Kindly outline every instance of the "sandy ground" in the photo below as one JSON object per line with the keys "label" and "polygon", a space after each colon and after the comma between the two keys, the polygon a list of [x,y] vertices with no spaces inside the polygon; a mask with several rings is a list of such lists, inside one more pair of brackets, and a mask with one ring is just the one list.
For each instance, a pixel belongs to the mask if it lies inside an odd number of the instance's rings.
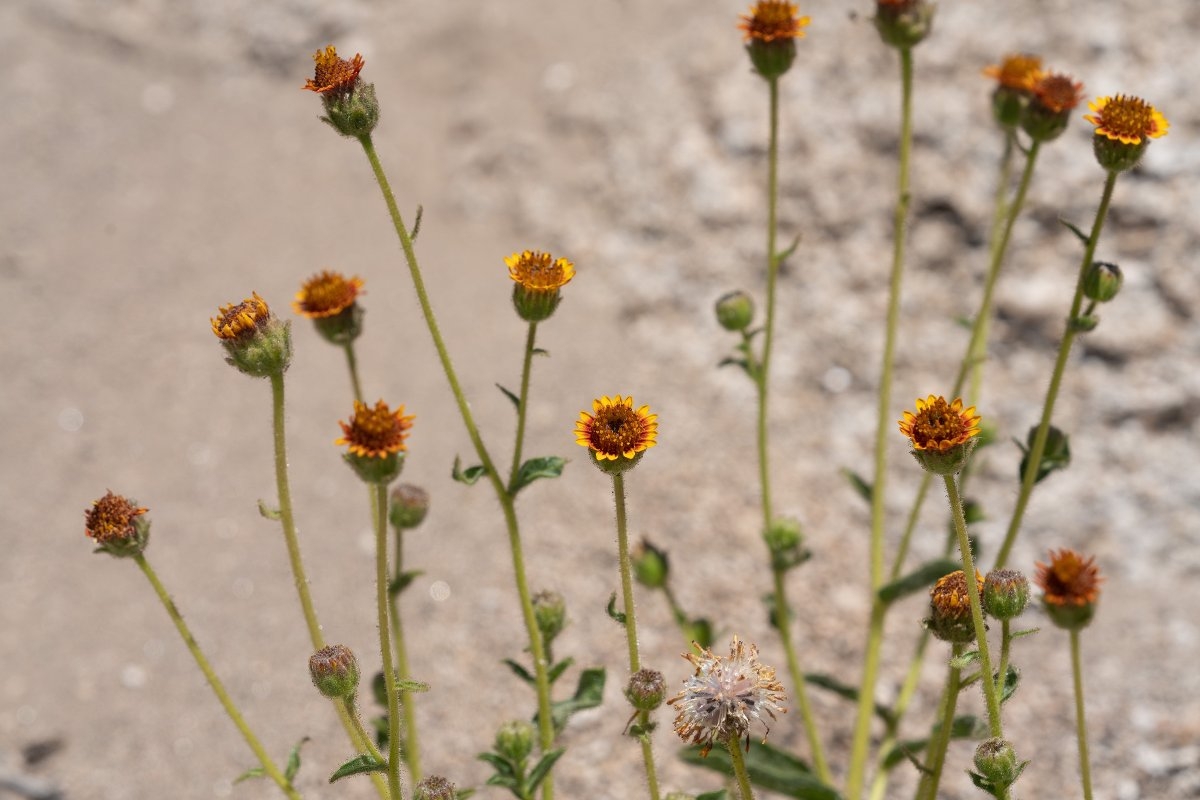
{"label": "sandy ground", "polygon": [[[366,278],[367,333],[359,348],[366,390],[418,414],[405,478],[433,492],[431,519],[412,537],[408,560],[427,571],[405,598],[415,673],[434,687],[418,704],[427,768],[468,787],[489,774],[475,758],[504,719],[528,715],[534,699],[497,661],[520,655],[523,639],[502,523],[486,487],[464,488],[447,477],[455,454],[469,452],[368,167],[357,146],[317,122],[317,99],[299,90],[319,45],[364,54],[385,112],[376,140],[406,211],[425,206],[418,250],[451,348],[492,450],[507,458],[513,414],[493,383],[516,384],[524,329],[510,312],[503,256],[534,247],[570,256],[580,270],[556,318],[542,326],[527,452],[572,457],[563,479],[530,489],[520,505],[532,583],[564,593],[573,619],[557,650],[611,670],[605,705],[571,722],[557,785],[569,800],[643,797],[638,748],[622,738],[623,635],[601,611],[617,581],[609,487],[572,442],[573,417],[598,394],[631,393],[661,415],[661,442],[629,480],[632,528],[671,550],[681,602],[761,646],[766,663],[785,663],[760,602],[768,578],[756,520],[751,387],[733,371],[714,368],[732,342],[711,320],[711,301],[737,285],[761,295],[765,89],[748,71],[733,24],[739,5],[680,2],[426,4],[14,1],[0,7],[6,78],[0,82],[0,286],[5,308],[0,356],[0,760],[74,799],[272,797],[267,784],[230,784],[251,761],[135,567],[90,554],[81,511],[109,487],[149,505],[155,528],[149,556],[272,753],[310,735],[299,783],[307,799],[372,796],[365,780],[329,787],[323,778],[349,754],[333,714],[307,683],[305,637],[277,526],[258,517],[257,499],[273,497],[268,387],[226,368],[207,324],[216,307],[257,290],[282,314],[302,278],[329,267]],[[1194,141],[1200,8],[1187,1],[1011,0],[1005,4],[943,3],[934,37],[918,49],[913,222],[893,413],[949,382],[966,337],[955,321],[977,302],[999,139],[989,122],[985,65],[1014,50],[1034,51],[1086,82],[1088,96],[1126,92],[1148,97],[1173,123],[1137,173],[1121,179],[1099,255],[1124,266],[1127,287],[1073,354],[1056,419],[1073,433],[1074,464],[1036,494],[1014,565],[1027,569],[1053,545],[1094,552],[1107,578],[1099,617],[1084,637],[1097,799],[1200,797],[1200,586],[1200,485],[1197,481],[1200,152]],[[846,466],[869,473],[897,140],[896,57],[877,43],[866,3],[805,2],[814,20],[783,90],[781,231],[804,239],[783,280],[771,428],[779,510],[803,520],[815,558],[791,582],[805,667],[857,681],[866,615],[866,510],[837,472]],[[1102,182],[1082,119],[1045,151],[1000,289],[983,411],[1008,441],[1036,421],[1079,251],[1055,217],[1089,223]],[[297,321],[288,405],[293,485],[312,588],[329,638],[351,645],[372,668],[371,545],[365,495],[331,443],[350,408],[342,355]],[[1048,628],[1016,650],[1025,682],[1005,713],[1010,736],[1032,760],[1021,797],[1078,797],[1066,635]],[[976,528],[986,554],[995,552],[1015,494],[1016,447],[994,447],[974,491],[989,517]],[[645,658],[675,685],[688,673],[662,597],[642,595]],[[880,699],[891,699],[924,608],[918,597],[892,612]],[[896,437],[889,476],[890,541],[894,543],[918,474]],[[840,699],[814,695],[835,766],[845,769],[851,710]],[[676,761],[673,735],[656,739],[666,786],[696,793],[720,783]],[[971,745],[954,747],[944,797],[979,797],[963,776]],[[939,549],[945,513],[933,502],[915,548],[925,557]],[[910,734],[925,726],[943,668],[931,659]],[[772,742],[806,751],[795,713],[773,728]]]}

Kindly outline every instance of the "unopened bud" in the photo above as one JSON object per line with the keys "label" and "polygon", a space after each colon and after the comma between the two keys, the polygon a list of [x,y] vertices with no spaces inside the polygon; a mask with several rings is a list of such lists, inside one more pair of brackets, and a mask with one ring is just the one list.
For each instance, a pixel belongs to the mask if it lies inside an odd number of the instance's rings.
{"label": "unopened bud", "polygon": [[718,322],[725,329],[731,331],[743,331],[752,323],[754,315],[754,307],[753,300],[750,295],[743,291],[737,290],[728,293],[719,298],[715,305],[715,311]]}
{"label": "unopened bud", "polygon": [[1012,785],[1024,769],[1025,763],[1019,762],[1011,744],[1004,739],[990,738],[980,743],[977,747],[974,758],[974,764],[979,774],[995,789],[1004,789]]}
{"label": "unopened bud", "polygon": [[[930,616],[926,621],[927,628],[939,639],[952,643],[963,644],[975,640],[976,636],[970,605],[970,599],[965,574],[961,569],[941,577],[930,591]],[[976,574],[977,583],[982,583],[982,575]]]}
{"label": "unopened bud", "polygon": [[925,0],[877,0],[876,13],[874,20],[878,32],[885,43],[898,49],[909,49],[924,39],[931,31],[935,6]]}
{"label": "unopened bud", "polygon": [[534,730],[528,722],[521,720],[514,720],[502,724],[497,733],[494,745],[496,752],[515,764],[522,764],[532,751],[534,740]]}
{"label": "unopened bud", "polygon": [[310,675],[315,686],[325,696],[331,698],[350,698],[356,693],[359,680],[359,672],[357,662],[352,652],[348,647],[339,644],[324,647],[311,656],[309,662]]}
{"label": "unopened bud", "polygon": [[226,352],[226,361],[243,373],[255,377],[280,376],[290,365],[292,354],[290,323],[280,321],[270,310],[267,303],[254,291],[251,296],[240,303],[221,306],[217,317],[211,319],[212,330],[220,340]]}
{"label": "unopened bud", "polygon": [[1027,605],[1029,597],[1029,582],[1023,574],[1016,570],[1002,569],[989,572],[985,578],[982,599],[984,609],[990,616],[1003,621],[1012,619],[1020,615]]}
{"label": "unopened bud", "polygon": [[801,564],[810,557],[810,552],[803,547],[803,532],[799,522],[789,518],[775,518],[763,535],[770,553],[772,568],[777,571],[785,571]]}
{"label": "unopened bud", "polygon": [[535,594],[531,600],[534,610],[534,615],[545,645],[549,645],[565,627],[566,621],[565,601],[560,593],[552,591],[542,591]]}
{"label": "unopened bud", "polygon": [[642,669],[631,676],[625,690],[625,695],[633,707],[639,711],[653,711],[661,705],[665,697],[666,688],[665,679],[662,673],[656,670],[648,669]]}
{"label": "unopened bud", "polygon": [[430,503],[430,498],[427,490],[412,484],[399,484],[391,491],[389,511],[389,520],[394,527],[402,530],[415,528],[422,523],[427,514]]}
{"label": "unopened bud", "polygon": [[1107,302],[1113,299],[1119,292],[1123,283],[1123,275],[1118,265],[1106,262],[1097,261],[1092,263],[1084,279],[1084,294],[1088,299],[1100,302]]}

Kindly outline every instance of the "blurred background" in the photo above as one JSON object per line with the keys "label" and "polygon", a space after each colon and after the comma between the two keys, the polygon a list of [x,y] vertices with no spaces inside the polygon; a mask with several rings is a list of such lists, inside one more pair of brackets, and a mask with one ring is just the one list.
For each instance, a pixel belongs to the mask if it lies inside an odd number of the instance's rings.
{"label": "blurred background", "polygon": [[[531,583],[566,596],[571,622],[556,651],[610,669],[605,705],[573,718],[556,774],[562,798],[623,800],[643,794],[639,748],[623,738],[624,635],[602,610],[618,583],[610,486],[573,442],[573,419],[599,394],[630,394],[660,415],[660,442],[628,480],[631,532],[671,552],[674,587],[687,610],[715,620],[721,649],[732,633],[760,644],[763,661],[787,670],[762,602],[770,581],[757,516],[752,387],[738,371],[715,367],[735,343],[712,319],[712,301],[739,286],[763,298],[766,86],[750,71],[735,24],[742,4],[646,3],[110,2],[11,0],[0,8],[5,77],[0,83],[0,292],[6,308],[0,342],[0,774],[21,774],[76,799],[269,797],[269,783],[231,784],[252,760],[134,565],[92,555],[81,513],[108,489],[138,499],[155,523],[150,558],[253,725],[279,759],[307,735],[299,786],[308,799],[373,795],[364,778],[328,786],[326,776],[350,754],[335,716],[308,683],[308,646],[277,525],[258,516],[258,499],[274,503],[269,386],[228,369],[207,322],[219,306],[258,291],[293,327],[296,356],[287,377],[293,493],[314,597],[329,639],[350,645],[373,672],[372,547],[365,493],[332,444],[352,407],[343,357],[288,308],[302,280],[325,268],[365,278],[366,332],[358,347],[365,392],[417,414],[404,478],[432,492],[431,516],[408,540],[407,562],[426,572],[403,597],[414,673],[433,687],[417,701],[426,768],[467,786],[483,784],[489,769],[476,759],[503,720],[531,715],[535,698],[498,661],[521,657],[524,640],[502,521],[488,488],[451,482],[450,464],[470,450],[422,321],[387,214],[360,148],[319,122],[320,102],[301,88],[320,46],[363,55],[384,112],[375,140],[407,218],[424,205],[418,251],[447,340],[492,452],[508,458],[512,405],[492,384],[518,384],[524,327],[511,311],[505,255],[528,247],[570,257],[579,270],[555,318],[541,326],[526,453],[572,458],[562,478],[526,490],[520,504]],[[894,417],[916,397],[949,390],[978,298],[1001,138],[991,119],[986,65],[1025,50],[1084,82],[1086,95],[1138,94],[1172,122],[1137,171],[1121,178],[1097,257],[1122,265],[1126,288],[1074,350],[1055,421],[1071,433],[1074,463],[1036,491],[1012,565],[1027,571],[1054,546],[1094,553],[1107,579],[1097,619],[1083,636],[1096,798],[1200,797],[1200,648],[1199,323],[1200,151],[1194,141],[1200,7],[1185,1],[1010,0],[1004,4],[945,3],[917,55],[913,200]],[[897,56],[877,41],[870,2],[811,1],[800,6],[813,20],[782,90],[780,239],[802,238],[782,278],[771,420],[776,506],[803,523],[814,557],[791,582],[803,666],[857,683],[865,638],[867,510],[838,470],[869,472],[890,245],[899,103]],[[1080,252],[1058,217],[1088,226],[1104,179],[1091,154],[1090,126],[1076,115],[1064,137],[1044,149],[1001,283],[981,412],[1000,431],[973,491],[988,517],[976,527],[986,564],[995,555],[1016,493],[1017,439],[1037,421]],[[1043,632],[1016,645],[1024,685],[1006,709],[1007,732],[1032,763],[1018,787],[1035,798],[1078,794],[1067,637],[1033,613]],[[662,596],[641,593],[644,661],[664,672],[673,691],[690,670]],[[880,701],[893,698],[926,605],[918,595],[891,612]],[[891,444],[889,540],[893,548],[919,474],[897,433]],[[667,708],[656,738],[666,788],[698,792],[720,787],[717,777],[679,764]],[[844,770],[853,710],[842,699],[813,693],[835,765]],[[944,669],[933,652],[909,734],[929,724]],[[954,745],[943,797],[978,797],[964,775],[973,745]],[[914,557],[940,551],[946,514],[932,495]],[[772,726],[771,742],[806,753],[796,713]],[[893,796],[906,796],[914,771],[903,766]]]}

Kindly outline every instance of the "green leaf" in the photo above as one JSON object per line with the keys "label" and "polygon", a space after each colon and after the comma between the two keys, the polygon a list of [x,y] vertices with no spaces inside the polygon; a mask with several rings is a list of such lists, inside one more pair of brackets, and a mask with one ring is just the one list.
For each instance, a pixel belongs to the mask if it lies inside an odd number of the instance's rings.
{"label": "green leaf", "polygon": [[606,672],[604,668],[589,668],[582,671],[579,677],[575,694],[571,698],[552,703],[551,714],[555,729],[560,730],[564,727],[571,716],[580,711],[599,706],[602,701],[602,696],[606,678]]}
{"label": "green leaf", "polygon": [[503,661],[512,671],[516,676],[530,685],[536,685],[535,677],[525,667],[514,660],[510,659],[504,659]]}
{"label": "green leaf", "polygon": [[872,503],[873,491],[873,486],[869,483],[857,473],[847,468],[842,468],[841,472],[862,499],[868,503]]}
{"label": "green leaf", "polygon": [[482,476],[486,474],[486,468],[481,465],[474,465],[462,471],[460,458],[456,455],[452,471],[452,478],[457,481],[469,486],[475,484]]}
{"label": "green leaf", "polygon": [[1025,629],[1010,633],[1010,639],[1014,639],[1032,635],[1039,632],[1041,628],[1033,628],[1029,629]]}
{"label": "green leaf", "polygon": [[[897,743],[886,755],[883,762],[884,770],[890,770],[907,759],[914,759],[912,754],[924,751],[928,745],[929,741],[940,730],[941,722],[933,726],[930,737],[906,740]],[[950,735],[951,739],[972,739],[983,738],[988,732],[986,725],[983,721],[972,715],[957,715],[953,721]]]}
{"label": "green leaf", "polygon": [[520,410],[520,400],[518,396],[497,382],[496,387],[510,400],[518,411]]}
{"label": "green leaf", "polygon": [[513,485],[510,490],[514,495],[535,480],[543,478],[552,478],[560,476],[566,462],[564,458],[556,456],[549,456],[530,459],[524,462],[519,469]]}
{"label": "green leaf", "polygon": [[1059,222],[1064,226],[1074,233],[1077,238],[1085,245],[1089,242],[1089,236],[1074,224],[1060,217]]}
{"label": "green leaf", "polygon": [[530,772],[526,784],[528,792],[531,797],[548,774],[556,762],[565,752],[565,748],[558,748],[547,753],[543,756]]}
{"label": "green leaf", "polygon": [[362,754],[346,762],[331,775],[329,782],[333,783],[343,778],[353,775],[377,772],[384,772],[388,769],[385,762],[377,760],[369,754]]}
{"label": "green leaf", "polygon": [[408,679],[397,678],[395,682],[398,690],[402,692],[417,693],[421,693],[428,692],[431,688],[429,684],[419,681]]}
{"label": "green leaf", "polygon": [[256,778],[265,777],[266,773],[263,767],[259,766],[248,769],[237,777],[233,782],[235,785],[251,778]]}
{"label": "green leaf", "polygon": [[455,789],[454,796],[456,800],[466,800],[474,795],[477,791],[473,788],[467,788],[463,789]]}
{"label": "green leaf", "polygon": [[729,800],[727,790],[722,789],[717,791],[703,794],[696,796],[696,800]]}
{"label": "green leaf", "polygon": [[780,265],[795,252],[800,242],[800,237],[798,234],[786,249],[776,254],[776,263]]}
{"label": "green leaf", "polygon": [[971,650],[965,652],[958,656],[951,659],[949,665],[961,670],[976,662],[979,658],[979,650]]}
{"label": "green leaf", "polygon": [[616,599],[616,592],[614,591],[611,596],[609,601],[606,607],[606,611],[609,616],[619,624],[624,625],[626,624],[626,615],[622,612],[618,612],[615,607]]}
{"label": "green leaf", "polygon": [[281,519],[281,512],[279,508],[270,506],[263,500],[259,498],[258,503],[258,508],[260,515],[269,520],[277,521]]}
{"label": "green leaf", "polygon": [[410,242],[415,242],[419,234],[421,223],[423,216],[423,205],[418,205],[415,216],[414,224],[409,235],[410,237]]}
{"label": "green leaf", "polygon": [[[805,800],[841,800],[841,795],[834,789],[826,785],[813,775],[807,763],[787,752],[769,745],[756,743],[746,754],[745,761],[751,782],[765,789],[778,792],[787,797],[798,798]],[[700,756],[701,748],[695,745],[681,751],[681,757],[685,762],[732,776],[732,764],[728,751],[723,748],[714,748],[706,757]]]}
{"label": "green leaf", "polygon": [[[841,682],[828,674],[818,673],[805,673],[804,678],[806,684],[825,689],[856,704],[860,695],[857,688]],[[894,715],[890,709],[879,703],[874,704],[874,713],[891,729],[895,723]]]}
{"label": "green leaf", "polygon": [[549,357],[550,355],[549,351],[542,348],[535,348],[530,352],[534,355],[539,355]]}
{"label": "green leaf", "polygon": [[491,764],[496,773],[487,781],[487,785],[499,785],[511,788],[516,786],[516,772],[512,763],[506,758],[497,753],[489,752],[477,754],[477,759]]}
{"label": "green leaf", "polygon": [[306,735],[293,747],[289,754],[284,774],[289,783],[294,779],[301,766],[300,750],[303,745],[311,739]]}
{"label": "green leaf", "polygon": [[424,574],[424,570],[411,570],[402,573],[389,582],[387,590],[390,597],[394,597],[402,592],[418,577]]}
{"label": "green leaf", "polygon": [[940,578],[960,568],[958,563],[948,559],[936,559],[922,565],[912,572],[892,582],[881,587],[877,592],[878,599],[886,605],[906,596],[928,588]]}
{"label": "green leaf", "polygon": [[740,367],[746,374],[752,378],[754,377],[750,364],[746,358],[736,358],[731,356],[723,359],[717,364],[718,368],[731,365]]}
{"label": "green leaf", "polygon": [[1001,689],[1000,702],[1003,703],[1015,694],[1020,678],[1019,672],[1013,665],[1009,664],[1006,673]]}
{"label": "green leaf", "polygon": [[968,774],[975,787],[995,797],[996,795],[993,785],[987,778],[973,771],[968,770]]}
{"label": "green leaf", "polygon": [[568,657],[553,665],[548,671],[548,680],[552,685],[574,662],[574,657]]}

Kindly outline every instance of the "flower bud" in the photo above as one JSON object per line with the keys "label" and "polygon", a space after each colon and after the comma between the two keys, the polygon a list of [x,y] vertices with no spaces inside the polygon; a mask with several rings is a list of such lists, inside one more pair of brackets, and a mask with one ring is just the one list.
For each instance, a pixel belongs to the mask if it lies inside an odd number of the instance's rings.
{"label": "flower bud", "polygon": [[414,789],[414,800],[456,800],[455,786],[451,782],[440,776],[432,775],[421,780]]}
{"label": "flower bud", "polygon": [[[976,637],[965,574],[961,569],[941,577],[930,591],[930,615],[925,624],[935,637],[943,641],[962,644],[974,641]],[[976,578],[978,583],[982,583],[983,577],[977,573]]]}
{"label": "flower bud", "polygon": [[1028,604],[1029,590],[1028,580],[1017,570],[1000,569],[989,572],[985,578],[982,596],[983,607],[986,613],[999,620],[1010,620],[1020,615]]}
{"label": "flower bud", "polygon": [[1019,762],[1013,748],[1009,742],[1000,738],[990,738],[978,744],[974,758],[974,764],[979,774],[995,789],[1003,790],[1012,785],[1022,772],[1027,762]]}
{"label": "flower bud", "polygon": [[267,303],[254,291],[250,297],[237,304],[229,304],[219,308],[219,315],[211,320],[212,329],[226,350],[226,362],[251,377],[267,377],[281,375],[289,366],[292,355],[290,323],[282,322],[272,314]]}
{"label": "flower bud", "polygon": [[564,628],[567,620],[564,599],[558,592],[550,591],[540,591],[533,596],[531,600],[534,610],[535,618],[544,643],[547,647]]}
{"label": "flower bud", "polygon": [[137,506],[136,502],[108,491],[105,496],[92,502],[92,507],[85,511],[85,534],[94,540],[97,546],[94,552],[104,552],[116,557],[128,557],[140,555],[148,544],[150,522],[144,516],[149,509]]}
{"label": "flower bud", "polygon": [[364,84],[358,76],[365,63],[360,53],[351,60],[340,59],[337,55],[336,48],[330,45],[323,51],[318,51],[314,54],[315,70],[314,78],[308,79],[304,88],[320,94],[326,113],[323,120],[344,136],[358,138],[369,136],[379,121],[380,111],[373,84]]}
{"label": "flower bud", "polygon": [[662,673],[656,670],[648,669],[642,669],[632,675],[624,691],[627,698],[633,707],[639,711],[648,712],[656,709],[664,702],[666,689],[665,679]]}
{"label": "flower bud", "polygon": [[746,330],[752,322],[754,315],[754,306],[752,297],[744,291],[737,290],[728,293],[719,298],[715,305],[715,311],[718,322],[724,329],[734,332]]}
{"label": "flower bud", "polygon": [[1119,292],[1123,283],[1123,275],[1118,265],[1106,262],[1096,261],[1091,264],[1084,280],[1084,295],[1089,299],[1098,302],[1107,302],[1113,299]]}
{"label": "flower bud", "polygon": [[534,740],[534,731],[531,725],[523,720],[514,720],[502,724],[497,733],[494,744],[495,751],[514,764],[522,764],[532,751]]}
{"label": "flower bud", "polygon": [[359,680],[359,669],[354,655],[348,647],[339,644],[324,647],[311,656],[309,662],[310,674],[314,685],[326,698],[350,698],[356,693]]}
{"label": "flower bud", "polygon": [[389,520],[394,527],[401,530],[416,528],[422,523],[427,514],[430,502],[429,494],[424,488],[411,484],[399,484],[391,491],[389,510]]}
{"label": "flower bud", "polygon": [[661,589],[666,585],[669,574],[669,560],[666,552],[656,547],[648,541],[643,539],[632,555],[634,575],[638,582],[651,589]]}
{"label": "flower bud", "polygon": [[779,0],[758,0],[747,14],[741,15],[738,27],[743,31],[746,49],[752,64],[760,76],[769,81],[777,79],[790,69],[796,54],[796,39],[805,37],[803,29],[810,21],[810,17],[799,17],[796,3]]}
{"label": "flower bud", "polygon": [[874,21],[882,40],[888,45],[898,49],[909,49],[924,39],[931,31],[935,6],[925,0],[877,0],[876,13]]}
{"label": "flower bud", "polygon": [[994,120],[1003,128],[1010,131],[1018,125],[1025,107],[1029,100],[1033,86],[1042,75],[1042,61],[1039,56],[1028,54],[1013,54],[1005,57],[1000,64],[986,67],[983,74],[996,80],[997,84],[992,97],[992,105]]}
{"label": "flower bud", "polygon": [[775,571],[785,571],[801,564],[810,557],[810,552],[803,547],[803,532],[799,522],[789,518],[775,518],[763,535],[770,554],[772,567]]}
{"label": "flower bud", "polygon": [[1047,73],[1042,75],[1032,85],[1030,99],[1023,111],[1020,122],[1023,129],[1033,140],[1045,142],[1058,138],[1068,125],[1071,112],[1078,104],[1082,98],[1082,84],[1074,81],[1068,76],[1056,73]]}

